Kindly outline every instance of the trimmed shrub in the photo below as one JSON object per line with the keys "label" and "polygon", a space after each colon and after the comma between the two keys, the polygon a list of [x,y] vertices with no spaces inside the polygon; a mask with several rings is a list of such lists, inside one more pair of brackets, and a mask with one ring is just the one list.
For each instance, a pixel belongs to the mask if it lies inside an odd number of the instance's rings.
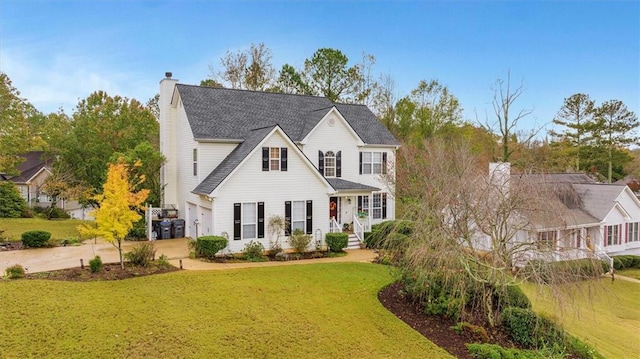
{"label": "trimmed shrub", "polygon": [[243,255],[244,259],[250,261],[255,262],[264,261],[268,260],[264,253],[264,246],[259,242],[255,241],[251,241],[246,244],[244,248]]}
{"label": "trimmed shrub", "polygon": [[365,235],[365,242],[368,248],[379,248],[384,243],[388,245],[387,240],[392,233],[403,235],[396,238],[399,239],[404,239],[412,235],[414,228],[414,222],[407,220],[392,220],[390,221],[386,221],[378,224],[372,225],[371,234],[368,238]]}
{"label": "trimmed shrub", "polygon": [[538,349],[546,347],[565,347],[565,334],[562,328],[550,319],[538,315],[530,309],[526,309],[510,307],[503,310],[501,318],[503,324],[507,330],[513,341],[528,349]]}
{"label": "trimmed shrub", "polygon": [[290,237],[289,239],[289,243],[294,250],[298,253],[304,253],[311,242],[311,235],[304,233],[301,229],[296,229]]}
{"label": "trimmed shrub", "polygon": [[197,256],[204,257],[208,259],[214,259],[217,252],[218,252],[228,246],[228,241],[225,237],[219,236],[202,236],[197,238],[196,243],[196,252]]}
{"label": "trimmed shrub", "polygon": [[44,247],[50,239],[51,235],[49,232],[43,231],[29,231],[22,233],[21,238],[23,245],[34,248],[40,247]]}
{"label": "trimmed shrub", "polygon": [[614,270],[620,270],[630,268],[640,268],[640,256],[628,255],[623,255],[619,256],[613,256],[614,266]]}
{"label": "trimmed shrub", "polygon": [[142,242],[137,245],[129,252],[125,253],[124,258],[128,261],[135,266],[145,267],[154,259],[156,250],[152,242]]}
{"label": "trimmed shrub", "polygon": [[5,271],[5,278],[8,279],[13,279],[24,278],[26,274],[24,267],[19,264],[14,265],[6,268]]}
{"label": "trimmed shrub", "polygon": [[95,256],[91,261],[90,259],[89,264],[91,273],[97,273],[101,271],[103,267],[103,263],[100,257],[101,256]]}
{"label": "trimmed shrub", "polygon": [[27,207],[26,202],[13,182],[8,181],[0,182],[0,218],[18,218],[22,216],[23,210]]}
{"label": "trimmed shrub", "polygon": [[49,219],[68,219],[72,217],[66,212],[66,211],[61,208],[57,207],[49,207],[44,212],[48,220]]}
{"label": "trimmed shrub", "polygon": [[466,345],[472,357],[478,359],[545,359],[549,358],[548,353],[540,353],[528,350],[522,350],[515,348],[505,348],[495,344],[482,344],[475,343]]}
{"label": "trimmed shrub", "polygon": [[497,308],[498,312],[501,312],[508,307],[514,307],[526,309],[531,309],[531,302],[521,289],[518,286],[508,285],[501,288],[495,289],[494,296],[494,300],[497,304]]}
{"label": "trimmed shrub", "polygon": [[325,239],[330,251],[335,252],[341,252],[348,244],[348,234],[344,233],[328,233],[325,235]]}

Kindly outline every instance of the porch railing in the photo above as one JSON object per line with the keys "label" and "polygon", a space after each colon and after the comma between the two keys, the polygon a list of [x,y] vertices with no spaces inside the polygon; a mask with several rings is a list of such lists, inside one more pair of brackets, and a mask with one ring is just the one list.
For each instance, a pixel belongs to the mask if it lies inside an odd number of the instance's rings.
{"label": "porch railing", "polygon": [[595,253],[601,260],[606,261],[608,262],[610,267],[609,267],[611,272],[613,273],[614,267],[614,262],[613,258],[608,255],[600,246],[596,245],[595,248]]}
{"label": "porch railing", "polygon": [[360,222],[359,217],[355,216],[353,218],[353,230],[358,240],[358,241],[363,242],[364,238],[365,226]]}
{"label": "porch railing", "polygon": [[337,233],[342,232],[342,229],[337,221],[336,221],[335,217],[332,217],[330,220],[329,232],[332,233]]}

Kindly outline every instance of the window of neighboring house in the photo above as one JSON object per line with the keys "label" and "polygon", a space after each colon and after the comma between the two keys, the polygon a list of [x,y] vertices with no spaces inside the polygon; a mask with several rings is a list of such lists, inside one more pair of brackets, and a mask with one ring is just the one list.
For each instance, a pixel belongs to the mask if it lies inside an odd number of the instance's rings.
{"label": "window of neighboring house", "polygon": [[609,226],[605,226],[605,241],[606,245],[616,245],[621,244],[620,233],[620,225],[613,225]]}
{"label": "window of neighboring house", "polygon": [[639,234],[639,224],[638,222],[634,222],[632,223],[628,223],[627,226],[627,242],[636,242],[640,241]]}
{"label": "window of neighboring house", "polygon": [[387,156],[387,152],[360,152],[360,174],[386,174],[387,169],[386,168]]}
{"label": "window of neighboring house", "polygon": [[260,238],[264,238],[264,202],[250,202],[246,203],[234,203],[234,240]]}
{"label": "window of neighboring house", "polygon": [[262,171],[287,171],[287,147],[278,148],[280,147],[262,147]]}
{"label": "window of neighboring house", "polygon": [[193,161],[193,176],[197,176],[197,167],[198,169],[197,162],[197,149],[193,149],[192,157]]}
{"label": "window of neighboring house", "polygon": [[543,250],[550,250],[555,249],[557,240],[557,231],[547,231],[545,232],[539,232],[537,235],[537,248]]}
{"label": "window of neighboring house", "polygon": [[313,204],[312,200],[308,200],[304,201],[285,201],[285,218],[287,225],[285,231],[288,236],[297,229],[301,230],[307,234],[311,234],[313,229],[312,216]]}

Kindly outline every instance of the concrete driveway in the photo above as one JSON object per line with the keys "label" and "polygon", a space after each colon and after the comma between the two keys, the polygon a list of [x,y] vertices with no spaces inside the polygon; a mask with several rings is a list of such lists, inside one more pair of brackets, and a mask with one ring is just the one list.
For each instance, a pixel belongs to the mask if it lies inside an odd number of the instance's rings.
{"label": "concrete driveway", "polygon": [[[74,246],[47,248],[29,249],[9,251],[0,251],[0,276],[6,268],[15,264],[20,264],[30,273],[34,273],[75,267],[79,267],[81,258],[86,266],[97,254],[106,263],[119,262],[118,250],[112,244],[99,240],[95,244],[93,240],[88,240],[79,246]],[[285,265],[293,265],[315,263],[344,262],[370,262],[378,255],[370,250],[348,250],[346,256],[331,258],[323,258],[307,260],[295,260],[280,262],[215,263],[210,263],[188,258],[187,238],[180,239],[160,240],[154,241],[156,252],[156,258],[163,254],[167,256],[172,265],[191,270],[217,270]],[[123,242],[123,252],[127,252],[139,242]]]}

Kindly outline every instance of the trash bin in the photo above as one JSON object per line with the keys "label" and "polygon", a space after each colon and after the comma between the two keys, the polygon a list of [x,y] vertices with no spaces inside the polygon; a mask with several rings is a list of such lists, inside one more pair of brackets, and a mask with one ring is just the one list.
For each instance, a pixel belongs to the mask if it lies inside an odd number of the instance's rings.
{"label": "trash bin", "polygon": [[170,239],[171,237],[171,230],[172,222],[168,221],[164,221],[160,222],[160,233],[158,233],[157,239]]}
{"label": "trash bin", "polygon": [[185,220],[183,219],[176,219],[172,221],[172,238],[184,238],[185,236]]}

